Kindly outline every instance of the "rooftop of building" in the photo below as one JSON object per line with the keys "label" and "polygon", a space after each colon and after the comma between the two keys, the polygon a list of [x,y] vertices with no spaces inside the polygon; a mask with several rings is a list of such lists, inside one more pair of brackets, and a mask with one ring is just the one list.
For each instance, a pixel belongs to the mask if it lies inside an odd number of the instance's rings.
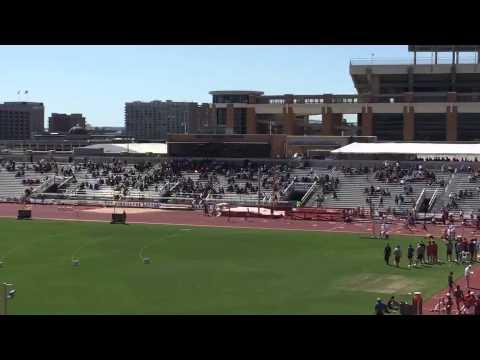
{"label": "rooftop of building", "polygon": [[140,101],[126,102],[126,105],[156,105],[160,104],[179,105],[198,105],[198,103],[196,102],[175,101],[169,100],[164,101],[160,100],[155,100],[151,101]]}
{"label": "rooftop of building", "polygon": [[218,90],[216,91],[210,91],[209,94],[212,95],[248,95],[261,96],[265,93],[261,91],[247,90]]}
{"label": "rooftop of building", "polygon": [[462,52],[476,52],[480,51],[480,45],[408,45],[408,51],[411,52],[451,52],[455,51]]}
{"label": "rooftop of building", "polygon": [[17,106],[35,105],[37,106],[41,105],[42,106],[44,105],[43,102],[29,102],[21,101],[17,101],[15,102],[8,102],[0,103],[0,105]]}
{"label": "rooftop of building", "polygon": [[83,118],[83,114],[81,113],[73,113],[69,114],[65,113],[53,113],[52,112],[51,117],[56,116],[61,116],[65,117],[74,116],[82,116]]}

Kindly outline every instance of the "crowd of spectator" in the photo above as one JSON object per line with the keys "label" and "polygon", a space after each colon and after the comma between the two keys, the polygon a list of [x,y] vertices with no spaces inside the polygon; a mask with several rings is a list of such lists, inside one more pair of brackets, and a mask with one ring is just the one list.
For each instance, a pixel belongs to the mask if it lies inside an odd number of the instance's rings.
{"label": "crowd of spectator", "polygon": [[450,162],[448,161],[457,162],[478,162],[478,158],[477,157],[471,158],[462,157],[448,156],[450,157],[444,156],[433,156],[419,157],[417,156],[415,160],[418,161],[432,162],[435,161]]}
{"label": "crowd of spectator", "polygon": [[128,196],[130,189],[137,189],[141,191],[154,190],[158,192],[161,188],[165,196],[187,195],[196,198],[204,198],[209,195],[217,197],[226,193],[241,194],[259,194],[262,198],[266,196],[265,190],[279,195],[292,182],[310,182],[319,181],[328,193],[339,184],[322,177],[313,176],[297,177],[291,174],[292,168],[286,164],[255,163],[247,160],[242,163],[207,160],[198,161],[194,160],[165,160],[155,164],[144,162],[128,167],[126,163],[115,159],[110,161],[98,162],[85,159],[83,161],[77,162],[71,167],[63,167],[59,170],[63,176],[73,176],[76,184],[75,173],[83,170],[97,182],[83,181],[78,186],[79,190],[85,189],[94,190],[100,189],[102,185],[113,187],[115,191],[121,191],[124,196]]}
{"label": "crowd of spectator", "polygon": [[[3,160],[1,165],[8,171],[14,171],[17,177],[25,177],[25,170],[29,169],[41,173],[49,173],[74,178],[72,183],[76,185],[79,172],[86,172],[91,179],[79,178],[78,189],[99,190],[105,185],[128,196],[131,190],[162,192],[166,197],[180,195],[204,198],[208,196],[221,198],[224,194],[257,195],[262,199],[268,199],[271,194],[275,193],[278,199],[290,185],[295,183],[316,184],[315,199],[318,206],[322,206],[328,194],[337,199],[340,179],[333,176],[334,172],[327,174],[319,174],[305,162],[301,167],[305,170],[299,174],[293,169],[299,164],[278,163],[246,160],[242,162],[234,161],[202,160],[179,159],[175,160],[164,160],[154,164],[150,162],[140,162],[134,165],[128,165],[126,161],[114,158],[97,161],[86,159],[73,161],[69,164],[58,164],[54,159],[43,159],[27,165],[10,160]],[[370,183],[364,189],[367,204],[373,205],[373,198],[378,199],[378,204],[382,209],[401,210],[404,203],[413,204],[415,195],[413,183],[417,181],[428,181],[428,185],[446,186],[445,178],[438,179],[439,170],[432,171],[427,162],[440,160],[436,158],[415,165],[405,163],[401,166],[399,161],[387,161],[368,166],[359,165],[355,167],[342,165],[339,169],[347,177],[353,175],[366,175],[370,179],[384,183],[386,187]],[[451,164],[441,164],[440,172],[451,173],[467,173],[469,183],[476,183],[480,174],[473,164]],[[448,198],[446,206],[448,210],[459,209],[459,200],[480,196],[480,185],[476,189],[455,189]],[[387,184],[403,184],[403,192],[390,190]],[[38,185],[37,180],[27,178],[21,181],[26,185]],[[384,202],[387,198],[391,198],[384,207]]]}

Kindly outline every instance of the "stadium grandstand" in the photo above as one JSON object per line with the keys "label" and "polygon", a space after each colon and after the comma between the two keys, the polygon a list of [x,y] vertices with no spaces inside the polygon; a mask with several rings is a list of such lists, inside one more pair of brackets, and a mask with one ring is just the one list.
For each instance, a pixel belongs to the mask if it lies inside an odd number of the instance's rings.
{"label": "stadium grandstand", "polygon": [[379,160],[365,156],[382,145],[387,153],[390,144],[360,144],[369,148],[361,149],[354,143],[331,153],[348,153],[364,155],[363,159],[299,160],[196,159],[168,158],[147,161],[141,158],[129,162],[120,158],[93,160],[86,158],[70,158],[70,162],[57,161],[53,158],[27,162],[2,159],[0,168],[1,198],[5,202],[136,207],[195,209],[203,209],[205,205],[220,205],[262,207],[275,210],[316,209],[320,213],[336,210],[362,216],[379,216],[406,217],[414,215],[420,218],[427,213],[439,217],[446,208],[456,217],[459,213],[476,215],[480,206],[480,172],[474,150],[460,150],[455,153],[458,157],[452,158],[452,152],[444,148],[444,152],[426,151],[420,145],[418,153],[411,153],[418,159],[397,161]]}

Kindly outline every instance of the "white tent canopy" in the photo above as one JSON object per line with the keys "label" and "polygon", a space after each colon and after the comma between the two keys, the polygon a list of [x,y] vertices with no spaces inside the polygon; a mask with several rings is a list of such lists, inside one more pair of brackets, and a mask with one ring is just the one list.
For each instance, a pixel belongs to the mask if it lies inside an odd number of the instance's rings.
{"label": "white tent canopy", "polygon": [[167,144],[163,143],[122,143],[118,144],[96,144],[87,146],[84,148],[90,149],[94,149],[103,148],[105,153],[113,153],[111,154],[127,152],[132,153],[144,153],[163,154],[167,154]]}
{"label": "white tent canopy", "polygon": [[421,156],[456,156],[460,157],[475,156],[480,156],[480,143],[465,144],[449,143],[412,143],[404,142],[400,143],[390,142],[383,142],[381,143],[353,143],[332,151],[333,154],[409,154]]}

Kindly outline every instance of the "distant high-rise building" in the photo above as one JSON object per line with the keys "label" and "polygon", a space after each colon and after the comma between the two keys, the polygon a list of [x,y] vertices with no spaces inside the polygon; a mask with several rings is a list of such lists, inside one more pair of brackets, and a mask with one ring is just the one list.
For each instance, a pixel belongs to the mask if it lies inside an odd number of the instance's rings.
{"label": "distant high-rise building", "polygon": [[193,133],[197,132],[198,128],[210,122],[209,121],[211,111],[208,104],[204,104],[200,105],[194,102],[173,102],[169,100],[168,101],[136,102],[130,102],[125,104],[125,129],[126,135],[140,140],[144,139],[153,140],[165,140],[168,134],[179,133]]}
{"label": "distant high-rise building", "polygon": [[86,128],[86,121],[82,114],[65,114],[53,113],[49,118],[49,126],[48,128],[49,132],[53,132],[66,133],[73,127],[78,126],[82,128]]}
{"label": "distant high-rise building", "polygon": [[34,133],[42,133],[44,130],[44,107],[43,103],[31,102],[6,102],[0,105],[0,139],[11,139],[13,140],[28,139],[32,138]]}

